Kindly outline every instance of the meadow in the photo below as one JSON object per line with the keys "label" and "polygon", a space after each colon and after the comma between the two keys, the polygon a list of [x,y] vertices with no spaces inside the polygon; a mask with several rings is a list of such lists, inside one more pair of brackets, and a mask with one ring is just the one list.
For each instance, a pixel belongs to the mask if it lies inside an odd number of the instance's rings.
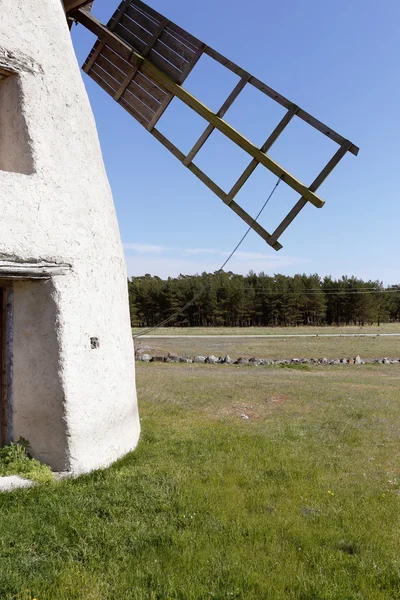
{"label": "meadow", "polygon": [[310,366],[301,369],[183,364],[136,363],[142,434],[138,449],[108,469],[75,479],[0,495],[0,598],[23,600],[202,600],[208,599],[281,600],[392,600],[400,597],[400,365]]}

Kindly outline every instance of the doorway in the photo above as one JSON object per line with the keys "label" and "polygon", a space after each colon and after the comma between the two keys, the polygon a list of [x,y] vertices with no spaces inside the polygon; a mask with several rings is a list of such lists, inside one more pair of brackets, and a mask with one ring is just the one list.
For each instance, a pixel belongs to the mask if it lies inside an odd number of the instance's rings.
{"label": "doorway", "polygon": [[10,434],[8,425],[9,421],[8,416],[8,384],[7,361],[7,352],[6,348],[7,344],[7,288],[0,285],[0,448],[10,442]]}

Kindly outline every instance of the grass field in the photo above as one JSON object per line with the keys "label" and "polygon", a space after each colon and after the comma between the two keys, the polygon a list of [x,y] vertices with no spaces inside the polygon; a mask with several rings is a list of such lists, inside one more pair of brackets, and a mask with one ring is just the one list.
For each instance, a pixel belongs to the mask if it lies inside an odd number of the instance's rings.
{"label": "grass field", "polygon": [[24,600],[191,600],[215,599],[274,600],[391,600],[400,598],[400,365],[366,365],[358,367],[308,367],[304,370],[261,367],[257,369],[204,365],[138,363],[137,368],[142,434],[138,449],[110,469],[76,479],[0,496],[0,598]]}
{"label": "grass field", "polygon": [[[151,334],[156,336],[169,335],[251,335],[275,335],[280,334],[284,335],[295,334],[336,334],[385,333],[400,333],[400,323],[384,323],[379,326],[375,325],[362,327],[356,326],[344,326],[338,327],[334,326],[314,327],[303,326],[293,327],[250,327],[246,328],[236,327],[204,327],[178,328],[170,327],[158,328]],[[143,332],[145,330],[137,327],[132,329],[134,334]]]}
{"label": "grass field", "polygon": [[152,355],[166,355],[168,352],[192,356],[201,355],[209,355],[224,356],[228,354],[233,358],[237,358],[241,356],[249,358],[253,356],[257,357],[275,359],[308,358],[353,358],[359,354],[362,358],[381,358],[385,357],[400,358],[400,337],[379,337],[353,338],[332,338],[328,337],[308,338],[236,338],[204,338],[152,339],[140,338],[134,342],[136,348],[144,347]]}

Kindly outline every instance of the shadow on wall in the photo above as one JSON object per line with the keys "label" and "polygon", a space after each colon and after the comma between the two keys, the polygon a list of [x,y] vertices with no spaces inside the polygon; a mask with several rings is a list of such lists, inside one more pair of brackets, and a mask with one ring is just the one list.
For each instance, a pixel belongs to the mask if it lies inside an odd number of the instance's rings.
{"label": "shadow on wall", "polygon": [[55,470],[68,470],[68,452],[63,383],[61,377],[58,309],[56,292],[52,280],[43,281],[22,281],[14,284],[13,305],[13,368],[12,385],[13,439],[18,440],[21,436],[29,441],[33,455],[38,459],[48,464]]}

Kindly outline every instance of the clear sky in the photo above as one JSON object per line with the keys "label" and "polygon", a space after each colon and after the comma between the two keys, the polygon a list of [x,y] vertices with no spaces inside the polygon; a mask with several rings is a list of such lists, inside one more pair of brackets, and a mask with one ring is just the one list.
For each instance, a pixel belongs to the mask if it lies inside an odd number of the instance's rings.
{"label": "clear sky", "polygon": [[[261,0],[204,0],[200,2],[149,0],[150,5],[361,147],[358,158],[348,154],[317,192],[327,201],[321,210],[308,204],[280,239],[283,249],[277,253],[252,231],[227,269],[239,273],[256,272],[293,274],[299,272],[355,276],[382,280],[387,284],[400,283],[399,246],[400,212],[399,176],[400,172],[400,84],[399,73],[400,39],[400,0],[282,0],[276,2]],[[163,277],[217,270],[246,230],[244,223],[93,81],[83,74],[97,123],[104,159],[116,206],[130,276],[151,273]],[[294,119],[269,154],[309,186],[338,146],[298,119]],[[284,113],[284,109],[250,86],[228,112],[224,118],[260,147]],[[227,192],[250,161],[245,153],[215,131],[194,161]],[[183,85],[214,110],[218,109],[238,81],[236,77],[205,56]],[[207,124],[175,100],[157,125],[182,151],[188,152]],[[260,165],[236,199],[254,217],[267,197],[276,179]],[[271,232],[297,200],[299,196],[282,183],[259,221]],[[81,26],[74,26],[72,34],[79,63],[83,63],[96,38]],[[118,5],[118,0],[94,0],[93,14],[105,23]]]}

